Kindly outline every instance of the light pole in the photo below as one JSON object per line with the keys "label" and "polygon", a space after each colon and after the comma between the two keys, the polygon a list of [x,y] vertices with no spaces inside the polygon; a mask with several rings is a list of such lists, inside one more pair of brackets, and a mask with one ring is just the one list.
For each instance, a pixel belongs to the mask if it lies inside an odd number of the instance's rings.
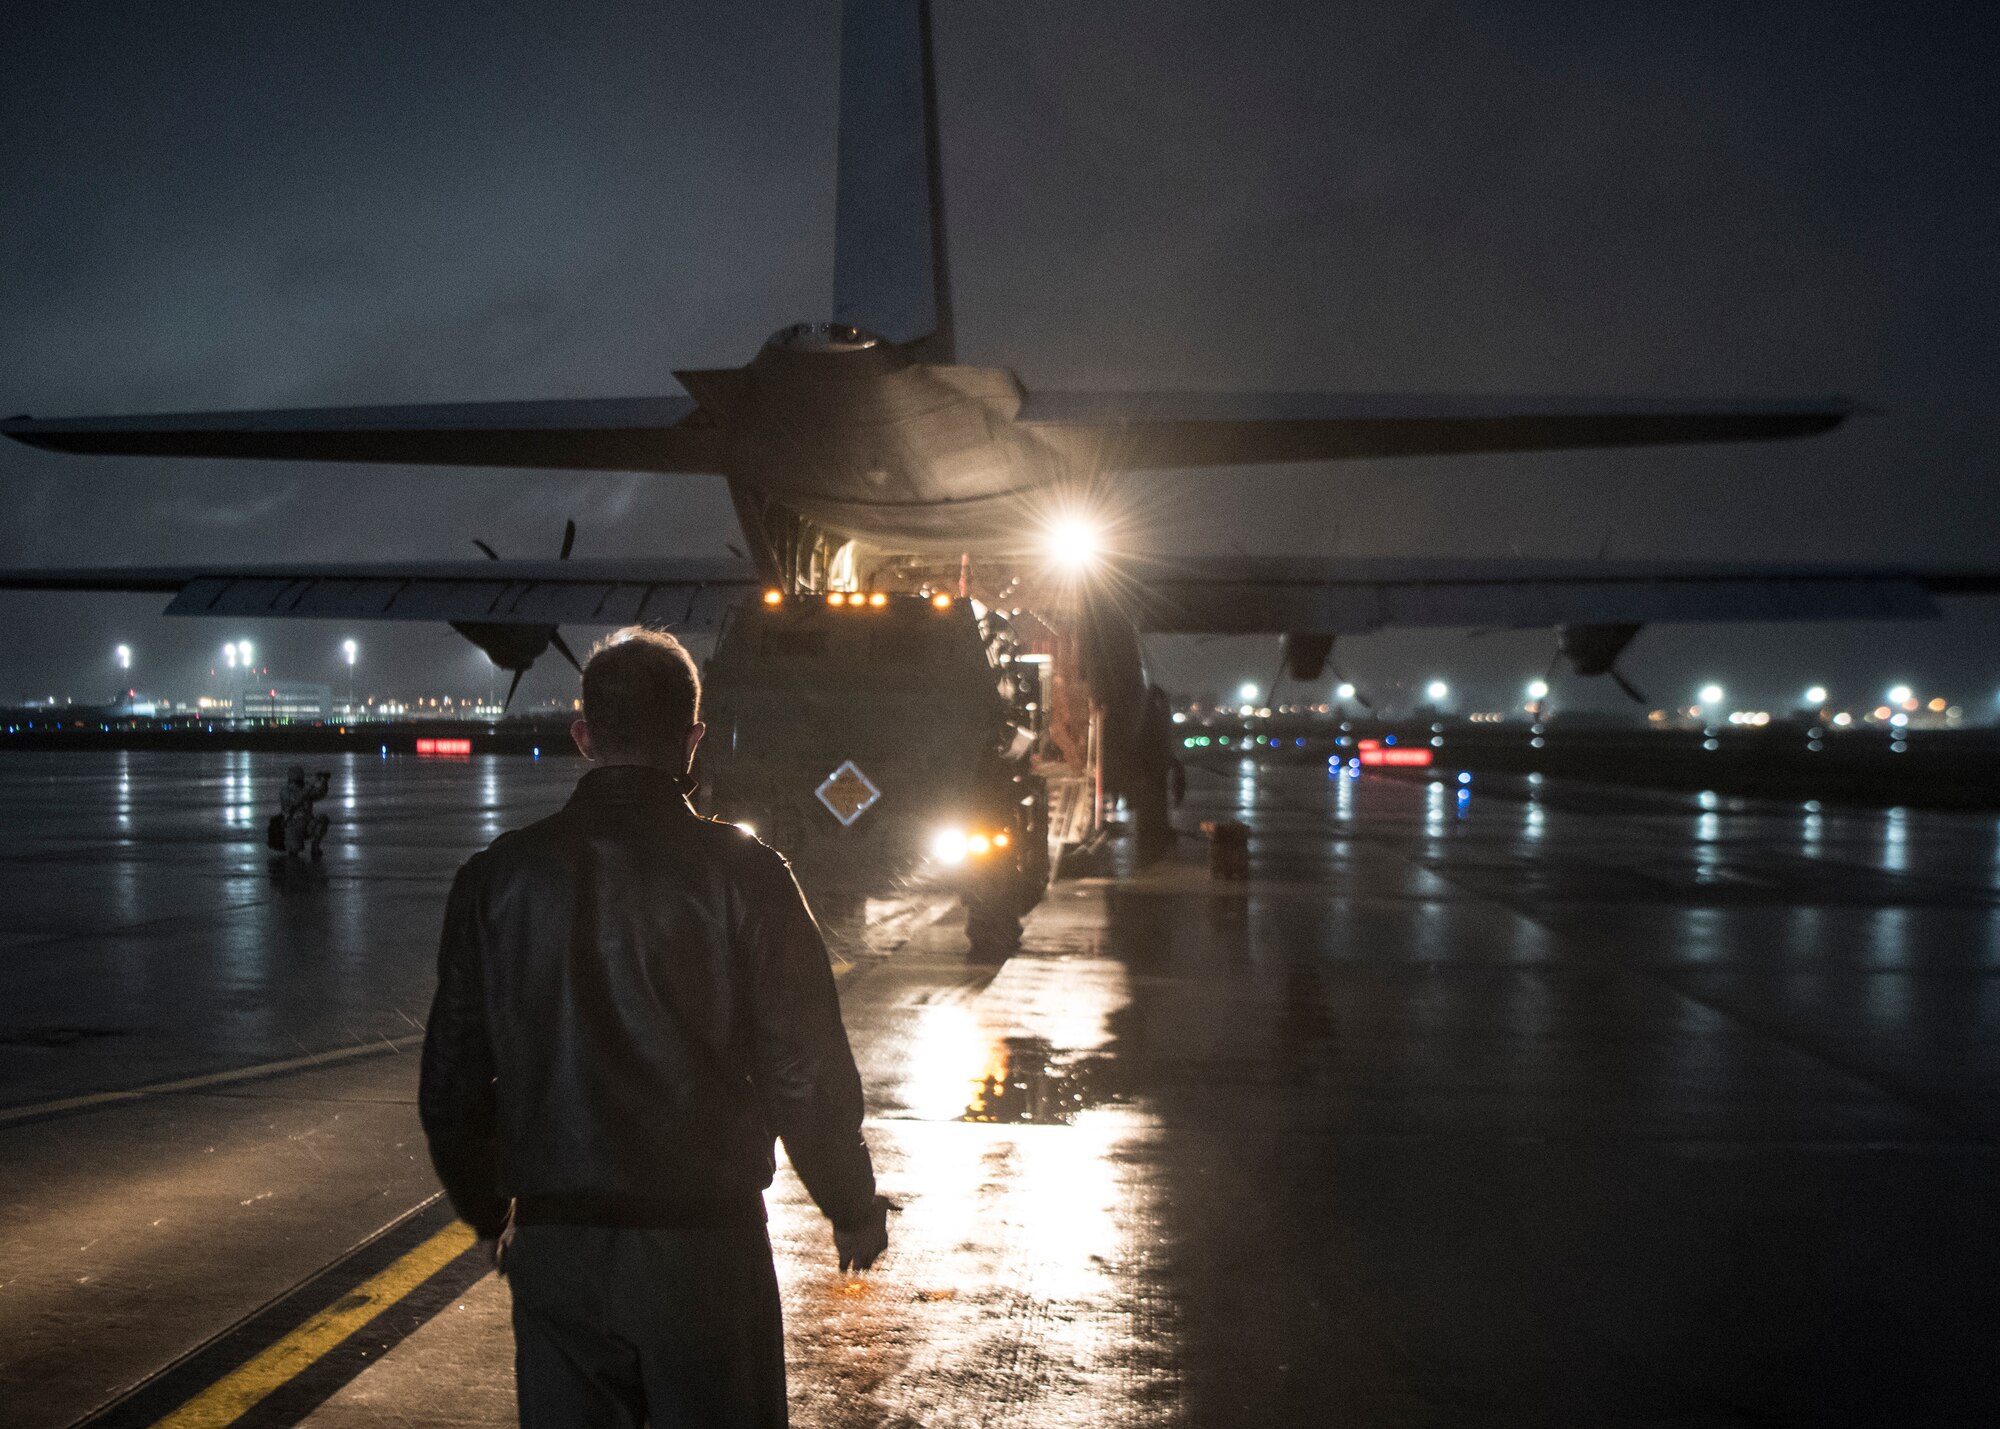
{"label": "light pole", "polygon": [[354,715],[354,670],[358,655],[358,645],[355,639],[349,638],[342,642],[342,652],[348,672],[347,687],[347,712],[350,719]]}

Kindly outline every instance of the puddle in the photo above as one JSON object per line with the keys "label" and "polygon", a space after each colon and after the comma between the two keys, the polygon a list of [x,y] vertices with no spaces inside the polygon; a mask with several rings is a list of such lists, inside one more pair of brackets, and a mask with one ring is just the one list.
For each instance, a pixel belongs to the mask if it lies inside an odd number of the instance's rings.
{"label": "puddle", "polygon": [[989,1123],[1032,1124],[1068,1124],[1083,1110],[1121,1099],[1121,1067],[1115,1058],[1102,1052],[1064,1052],[1039,1037],[1009,1037],[996,1041],[990,1050],[988,1066],[959,1120]]}

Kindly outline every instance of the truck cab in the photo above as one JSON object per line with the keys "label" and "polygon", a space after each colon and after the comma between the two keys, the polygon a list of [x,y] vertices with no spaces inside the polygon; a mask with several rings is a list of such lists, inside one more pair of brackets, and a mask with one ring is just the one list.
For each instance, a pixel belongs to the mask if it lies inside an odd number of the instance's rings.
{"label": "truck cab", "polygon": [[838,592],[797,595],[769,589],[730,613],[705,670],[704,717],[709,728],[696,767],[701,807],[713,816],[742,824],[788,857],[809,889],[851,896],[927,889],[957,892],[966,902],[968,934],[976,956],[1003,956],[1019,944],[1020,919],[1041,897],[1050,872],[1046,790],[1031,764],[1038,736],[1039,666],[1017,655],[1005,618],[949,593]]}

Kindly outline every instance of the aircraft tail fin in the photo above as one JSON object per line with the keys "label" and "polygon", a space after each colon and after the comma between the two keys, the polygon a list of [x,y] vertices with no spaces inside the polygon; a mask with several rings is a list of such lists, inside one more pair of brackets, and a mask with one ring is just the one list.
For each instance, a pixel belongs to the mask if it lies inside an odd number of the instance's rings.
{"label": "aircraft tail fin", "polygon": [[929,0],[846,0],[843,11],[836,214],[834,317],[901,344],[923,342],[926,359],[947,363],[954,359],[952,308],[942,198]]}

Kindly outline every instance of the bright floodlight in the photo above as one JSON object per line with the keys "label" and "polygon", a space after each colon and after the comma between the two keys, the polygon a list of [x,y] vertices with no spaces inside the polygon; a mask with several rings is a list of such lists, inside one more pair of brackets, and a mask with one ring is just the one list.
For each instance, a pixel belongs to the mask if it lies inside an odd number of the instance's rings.
{"label": "bright floodlight", "polygon": [[238,645],[233,642],[225,644],[223,651],[226,666],[233,669],[237,664]]}
{"label": "bright floodlight", "polygon": [[1899,685],[1889,690],[1888,699],[1892,705],[1899,705],[1913,698],[1913,690],[1907,685]]}
{"label": "bright floodlight", "polygon": [[121,644],[115,648],[115,658],[118,665],[121,669],[129,669],[131,665],[132,653],[129,645]]}
{"label": "bright floodlight", "polygon": [[343,641],[342,648],[344,658],[346,663],[352,666],[356,663],[358,654],[358,642],[351,638]]}
{"label": "bright floodlight", "polygon": [[949,865],[955,865],[964,861],[968,852],[968,841],[965,831],[958,829],[946,829],[938,832],[932,842],[932,854],[939,862]]}
{"label": "bright floodlight", "polygon": [[1709,684],[1702,687],[1698,694],[1699,703],[1706,705],[1714,705],[1720,703],[1724,697],[1724,690],[1718,684]]}
{"label": "bright floodlight", "polygon": [[1828,700],[1828,692],[1826,687],[1816,685],[1806,690],[1804,696],[1805,702],[1810,706],[1821,706]]}
{"label": "bright floodlight", "polygon": [[248,667],[253,664],[253,649],[252,642],[246,639],[237,642],[238,659],[243,666]]}
{"label": "bright floodlight", "polygon": [[1428,697],[1434,701],[1440,701],[1447,697],[1448,687],[1444,681],[1433,681],[1427,687],[1426,692]]}
{"label": "bright floodlight", "polygon": [[1343,682],[1337,688],[1335,692],[1337,698],[1344,701],[1353,699],[1356,695],[1356,687],[1351,683]]}
{"label": "bright floodlight", "polygon": [[1242,702],[1254,705],[1258,698],[1259,692],[1258,687],[1252,683],[1244,683],[1239,690],[1239,697]]}
{"label": "bright floodlight", "polygon": [[1101,535],[1096,525],[1085,518],[1072,516],[1059,519],[1047,531],[1045,538],[1046,553],[1056,565],[1067,571],[1080,572],[1094,563],[1101,550]]}
{"label": "bright floodlight", "polygon": [[1546,680],[1537,679],[1529,683],[1526,691],[1530,700],[1538,701],[1546,698],[1550,691],[1550,686]]}

